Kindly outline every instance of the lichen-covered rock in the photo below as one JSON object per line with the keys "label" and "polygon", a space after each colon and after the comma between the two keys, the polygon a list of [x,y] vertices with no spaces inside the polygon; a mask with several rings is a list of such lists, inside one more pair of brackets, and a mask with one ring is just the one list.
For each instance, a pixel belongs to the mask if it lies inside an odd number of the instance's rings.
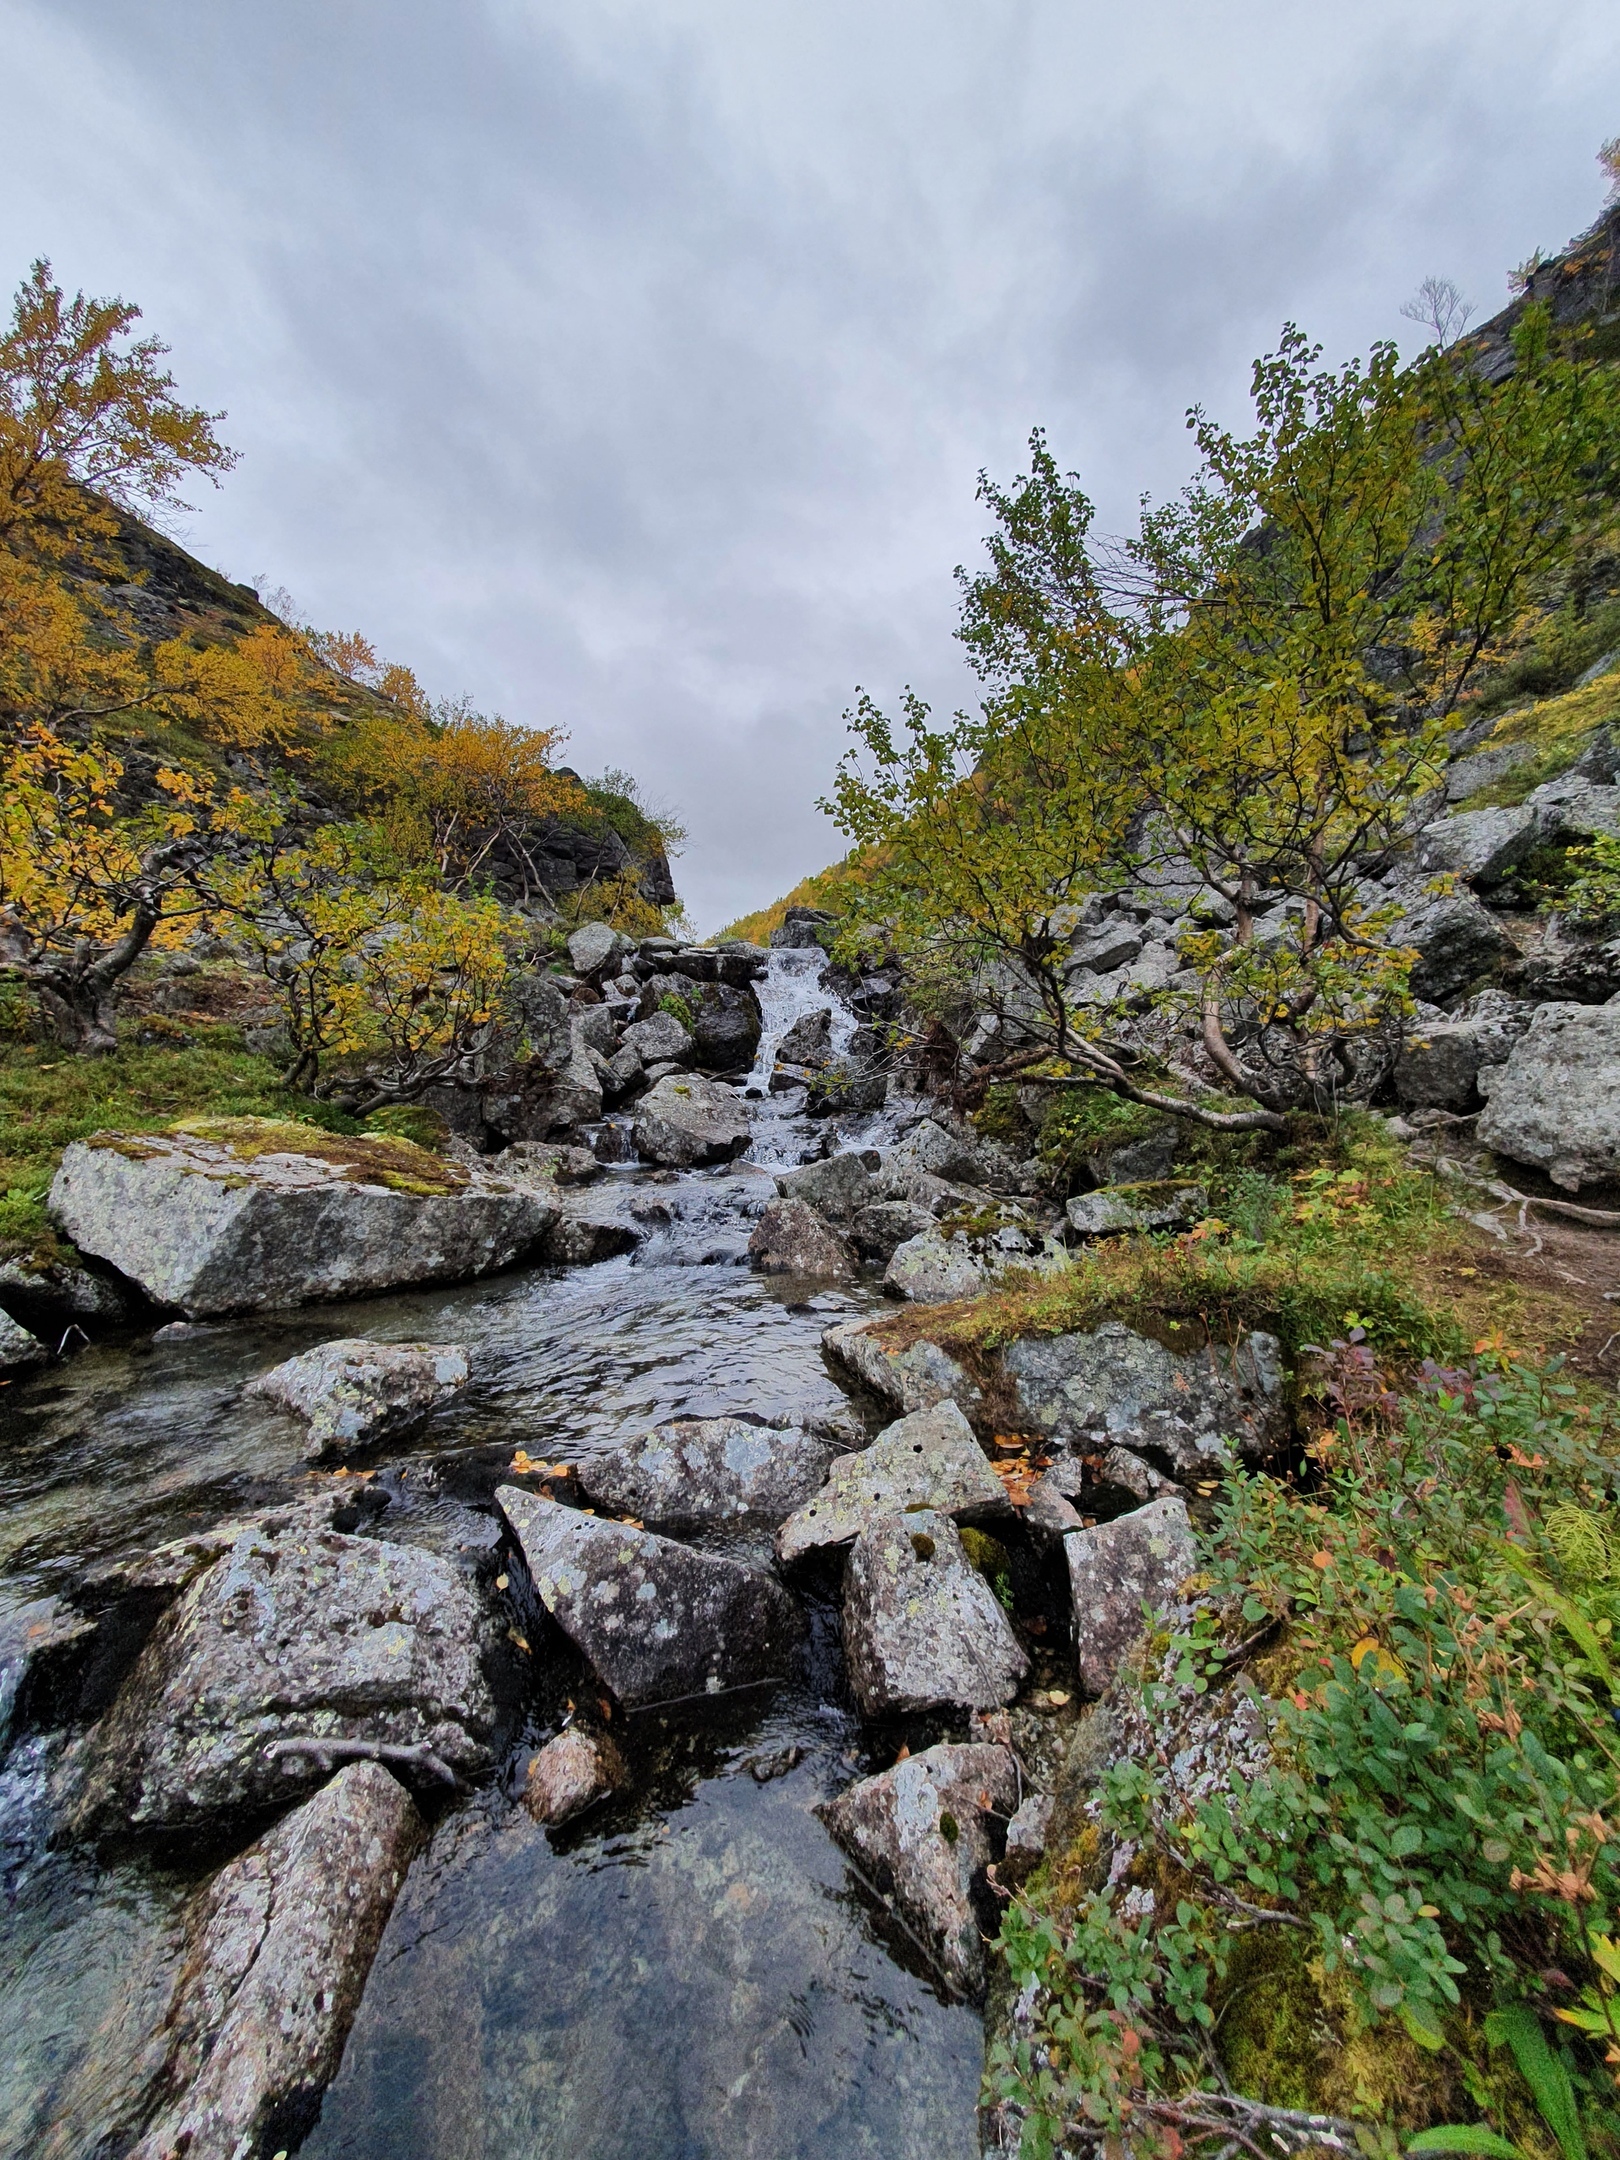
{"label": "lichen-covered rock", "polygon": [[50,1355],[48,1347],[4,1311],[0,1309],[0,1372],[10,1372],[44,1361]]}
{"label": "lichen-covered rock", "polygon": [[952,1400],[966,1412],[982,1407],[982,1390],[964,1367],[937,1345],[925,1339],[903,1348],[891,1348],[875,1331],[882,1323],[876,1319],[837,1323],[825,1331],[821,1339],[824,1352],[846,1368],[864,1384],[906,1414]]}
{"label": "lichen-covered rock", "polygon": [[1105,1446],[1114,1443],[1164,1457],[1176,1472],[1220,1469],[1233,1459],[1260,1460],[1274,1452],[1287,1435],[1278,1345],[1272,1336],[1256,1331],[1229,1345],[1213,1343],[1191,1353],[1179,1353],[1114,1321],[1087,1332],[1055,1337],[1023,1337],[1002,1353],[1002,1370],[1013,1387],[1021,1427]]}
{"label": "lichen-covered rock", "polygon": [[774,1526],[821,1487],[829,1459],[828,1443],[797,1427],[775,1427],[739,1418],[674,1420],[579,1464],[581,1489],[593,1503],[627,1513],[656,1528],[681,1529],[749,1520]]}
{"label": "lichen-covered rock", "polygon": [[0,1265],[0,1309],[30,1332],[54,1344],[72,1327],[98,1337],[114,1329],[136,1323],[144,1305],[139,1293],[127,1283],[59,1262],[36,1266],[31,1261],[15,1258]]}
{"label": "lichen-covered rock", "polygon": [[1021,1803],[1009,1820],[1003,1857],[997,1868],[997,1879],[1004,1887],[1016,1890],[1025,1882],[1044,1857],[1055,1805],[1053,1795],[1046,1793],[1031,1793]]}
{"label": "lichen-covered rock", "polygon": [[345,1455],[411,1431],[468,1384],[467,1352],[459,1344],[381,1343],[360,1339],[342,1339],[321,1345],[284,1362],[248,1385],[247,1393],[265,1397],[302,1418],[307,1428],[309,1460],[329,1454]]}
{"label": "lichen-covered rock", "polygon": [[1029,1661],[990,1585],[970,1561],[950,1517],[922,1510],[873,1519],[856,1539],[846,1567],[843,1604],[845,1652],[852,1692],[864,1714],[873,1717],[945,1707],[988,1709],[1013,1699]]}
{"label": "lichen-covered rock", "polygon": [[582,977],[593,977],[608,971],[631,948],[630,941],[606,923],[590,921],[569,935],[567,946],[570,962],[576,974]]}
{"label": "lichen-covered rock", "polygon": [[292,2145],[313,2125],[322,2091],[336,2069],[395,1896],[424,1834],[420,1817],[403,1787],[375,1764],[359,1763],[346,1769],[227,1866],[198,1894],[189,1917],[185,1958],[157,2045],[164,2056],[152,2098],[157,2109],[130,2160],[220,2160],[273,2149]]}
{"label": "lichen-covered rock", "polygon": [[603,1167],[589,1148],[557,1142],[528,1140],[515,1142],[503,1150],[491,1168],[505,1183],[563,1188],[593,1183],[602,1179]]}
{"label": "lichen-covered rock", "polygon": [[642,1529],[597,1518],[519,1489],[504,1486],[495,1495],[516,1537],[537,1592],[544,1606],[617,1698],[627,1706],[715,1694],[786,1675],[802,1628],[793,1602],[772,1575],[718,1555],[691,1549]]}
{"label": "lichen-covered rock", "polygon": [[562,1825],[607,1796],[626,1778],[626,1768],[617,1750],[606,1736],[571,1726],[544,1745],[530,1762],[521,1799],[524,1807],[535,1821],[552,1826]]}
{"label": "lichen-covered rock", "polygon": [[110,1263],[157,1301],[195,1317],[363,1295],[404,1284],[469,1279],[508,1265],[532,1249],[555,1216],[555,1203],[532,1189],[515,1189],[483,1170],[448,1160],[391,1137],[342,1138],[311,1127],[246,1118],[196,1121],[160,1135],[101,1135],[67,1147],[49,1195],[51,1216],[82,1250]]}
{"label": "lichen-covered rock", "polygon": [[1541,835],[1537,809],[1527,805],[1455,813],[1428,827],[1419,837],[1414,854],[1419,867],[1427,873],[1455,872],[1478,883],[1500,882],[1530,854]]}
{"label": "lichen-covered rock", "polygon": [[892,1175],[912,1171],[924,1171],[953,1183],[980,1184],[984,1175],[984,1165],[978,1151],[931,1119],[922,1119],[884,1158],[884,1171]]}
{"label": "lichen-covered rock", "polygon": [[694,1073],[688,1076],[666,1075],[638,1102],[633,1130],[636,1147],[645,1159],[679,1169],[731,1160],[747,1146],[751,1129],[745,1108],[733,1091]]}
{"label": "lichen-covered rock", "polygon": [[778,1198],[767,1203],[749,1239],[750,1264],[761,1273],[820,1277],[833,1280],[851,1280],[857,1272],[856,1255],[846,1239],[809,1203],[799,1198]]}
{"label": "lichen-covered rock", "polygon": [[777,1179],[778,1192],[784,1197],[804,1201],[831,1220],[844,1224],[871,1202],[877,1190],[871,1172],[880,1160],[874,1151],[848,1151],[780,1174]]}
{"label": "lichen-covered rock", "polygon": [[1143,1606],[1161,1607],[1171,1602],[1178,1587],[1196,1568],[1197,1551],[1185,1504],[1180,1499],[1164,1498],[1107,1523],[1072,1533],[1065,1539],[1081,1685],[1094,1696],[1106,1692],[1127,1652],[1143,1633]]}
{"label": "lichen-covered rock", "polygon": [[195,1580],[161,1620],[109,1711],[85,1737],[64,1771],[71,1826],[89,1835],[127,1829],[169,1833],[215,1828],[237,1814],[297,1797],[322,1777],[321,1743],[340,1761],[345,1741],[417,1753],[400,1771],[432,1787],[450,1772],[485,1768],[496,1714],[481,1659],[486,1627],[481,1609],[448,1561],[420,1549],[326,1530],[307,1532],[294,1521],[253,1526]]}
{"label": "lichen-covered rock", "polygon": [[[1411,987],[1416,997],[1444,1004],[1518,958],[1517,946],[1497,918],[1464,888],[1436,896],[1419,885],[1407,885],[1394,895],[1403,910],[1388,935],[1400,944],[1416,948],[1419,956],[1411,971]],[[1376,891],[1370,896],[1375,905],[1385,902],[1392,896]]]}
{"label": "lichen-covered rock", "polygon": [[851,1542],[874,1519],[920,1507],[959,1519],[982,1520],[1011,1513],[1006,1491],[981,1450],[970,1425],[954,1403],[945,1402],[899,1419],[863,1450],[834,1458],[822,1490],[784,1522],[777,1536],[777,1554],[785,1563],[820,1548]]}
{"label": "lichen-covered rock", "polygon": [[1092,1237],[1163,1230],[1197,1222],[1209,1213],[1207,1191],[1199,1185],[1168,1189],[1112,1187],[1073,1197],[1067,1203],[1066,1213],[1070,1229],[1080,1236]]}
{"label": "lichen-covered rock", "polygon": [[705,1070],[723,1073],[743,1073],[752,1067],[763,1027],[758,1000],[748,983],[734,983],[722,976],[719,981],[704,983],[695,1000],[688,999],[692,1010],[691,1029],[694,1061]]}
{"label": "lichen-covered rock", "polygon": [[880,1892],[890,1898],[956,1990],[972,1998],[982,1993],[985,1975],[984,1935],[997,1926],[985,1871],[996,1855],[993,1818],[1010,1816],[1018,1798],[1016,1770],[1010,1750],[1000,1746],[945,1744],[909,1756],[881,1774],[860,1781],[817,1810],[833,1837]]}
{"label": "lichen-covered rock", "polygon": [[633,1050],[644,1066],[656,1063],[684,1063],[691,1057],[694,1046],[692,1035],[675,1015],[666,1011],[655,1011],[648,1017],[633,1023],[624,1030],[623,1046]]}
{"label": "lichen-covered rock", "polygon": [[1449,1020],[1420,1022],[1413,1025],[1394,1068],[1395,1087],[1403,1103],[1415,1107],[1437,1107],[1462,1112],[1475,1107],[1482,1070],[1505,1062],[1531,1022],[1533,1007],[1492,991],[1486,1010]]}
{"label": "lichen-covered rock", "polygon": [[934,1219],[928,1209],[911,1200],[875,1201],[859,1209],[850,1223],[852,1240],[862,1259],[886,1265],[900,1246],[930,1230]]}
{"label": "lichen-covered rock", "polygon": [[946,1303],[975,1296],[985,1285],[985,1268],[963,1242],[945,1238],[932,1227],[895,1247],[882,1280],[886,1291],[909,1302],[929,1304]]}
{"label": "lichen-covered rock", "polygon": [[1570,1191],[1620,1175],[1620,1006],[1612,1002],[1601,1007],[1565,1003],[1542,1006],[1529,1030],[1515,1045],[1507,1061],[1480,1078],[1488,1102],[1478,1128],[1480,1140],[1503,1155],[1544,1170],[1554,1183]]}

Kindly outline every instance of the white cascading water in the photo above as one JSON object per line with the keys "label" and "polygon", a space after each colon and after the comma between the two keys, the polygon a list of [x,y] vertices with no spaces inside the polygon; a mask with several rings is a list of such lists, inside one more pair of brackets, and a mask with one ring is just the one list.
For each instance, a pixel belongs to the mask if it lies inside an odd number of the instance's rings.
{"label": "white cascading water", "polygon": [[754,1131],[747,1158],[762,1167],[781,1168],[798,1164],[805,1152],[805,1128],[797,1122],[805,1108],[805,1092],[798,1088],[772,1095],[770,1085],[780,1043],[798,1020],[823,1008],[831,1013],[829,1040],[834,1057],[846,1051],[858,1024],[857,1016],[828,978],[827,955],[818,947],[772,949],[766,975],[754,982],[763,1020],[755,1066],[739,1085],[760,1098],[750,1104]]}

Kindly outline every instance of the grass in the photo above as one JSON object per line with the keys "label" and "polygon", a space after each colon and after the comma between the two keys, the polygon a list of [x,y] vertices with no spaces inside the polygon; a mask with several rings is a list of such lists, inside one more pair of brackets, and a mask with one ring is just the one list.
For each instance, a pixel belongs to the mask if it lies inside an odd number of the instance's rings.
{"label": "grass", "polygon": [[1518,743],[1532,745],[1534,754],[1499,781],[1478,790],[1460,806],[1466,809],[1517,806],[1536,788],[1570,768],[1598,728],[1620,722],[1620,673],[1620,669],[1584,687],[1509,711],[1478,749],[1485,750]]}

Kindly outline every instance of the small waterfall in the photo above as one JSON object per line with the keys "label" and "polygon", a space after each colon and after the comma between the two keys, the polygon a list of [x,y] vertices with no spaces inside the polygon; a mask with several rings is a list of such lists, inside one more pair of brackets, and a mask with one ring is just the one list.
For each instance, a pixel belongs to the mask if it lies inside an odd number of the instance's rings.
{"label": "small waterfall", "polygon": [[856,1015],[828,979],[829,969],[826,954],[816,947],[772,949],[766,976],[755,983],[763,1020],[759,1049],[754,1067],[742,1085],[768,1091],[779,1043],[797,1020],[823,1007],[831,1010],[830,1045],[835,1056],[845,1052],[858,1024]]}

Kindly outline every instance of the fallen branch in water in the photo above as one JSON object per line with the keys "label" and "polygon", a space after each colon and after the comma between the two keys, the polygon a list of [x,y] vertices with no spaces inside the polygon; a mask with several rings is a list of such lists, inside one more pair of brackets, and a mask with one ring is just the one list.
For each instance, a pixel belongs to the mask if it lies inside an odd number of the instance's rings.
{"label": "fallen branch in water", "polygon": [[273,1741],[265,1751],[272,1761],[285,1756],[302,1755],[311,1757],[322,1770],[331,1770],[338,1761],[370,1760],[391,1768],[417,1769],[454,1788],[459,1782],[456,1772],[424,1743],[395,1744],[334,1737],[290,1736]]}

